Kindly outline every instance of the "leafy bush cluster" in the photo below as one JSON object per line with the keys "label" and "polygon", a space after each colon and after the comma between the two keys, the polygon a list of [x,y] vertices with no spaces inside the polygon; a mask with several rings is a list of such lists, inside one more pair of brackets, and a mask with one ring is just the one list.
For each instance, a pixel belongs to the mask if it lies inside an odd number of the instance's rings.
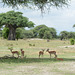
{"label": "leafy bush cluster", "polygon": [[73,38],[71,38],[70,41],[71,45],[74,45],[74,41],[75,42]]}
{"label": "leafy bush cluster", "polygon": [[[75,32],[73,32],[61,31],[59,35],[55,34],[57,33],[55,29],[53,28],[48,27],[45,25],[40,25],[33,28],[34,29],[27,30],[23,27],[21,28],[17,28],[16,31],[16,39],[20,39],[33,38],[38,38],[47,39],[60,38],[62,40],[68,39],[72,38],[75,39]],[[10,30],[6,27],[5,26],[1,32],[1,35],[0,36],[4,36],[2,37],[6,39],[8,38],[9,31]]]}

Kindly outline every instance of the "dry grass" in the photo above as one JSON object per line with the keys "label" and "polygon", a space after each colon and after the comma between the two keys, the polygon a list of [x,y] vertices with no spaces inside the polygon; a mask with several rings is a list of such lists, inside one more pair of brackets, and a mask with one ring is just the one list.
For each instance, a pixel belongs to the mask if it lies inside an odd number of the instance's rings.
{"label": "dry grass", "polygon": [[[9,41],[2,39],[0,39],[0,57],[1,57],[8,54],[11,55],[10,49],[9,51],[8,48],[11,44],[13,46],[14,50],[20,51],[20,50],[22,47],[25,52],[25,56],[27,56],[27,59],[9,59],[1,60],[0,58],[0,74],[3,75],[33,75],[31,74],[36,75],[43,75],[41,74],[46,75],[75,75],[75,70],[74,72],[75,66],[74,67],[75,63],[75,47],[70,45],[69,40],[65,41],[55,40],[50,40],[50,42],[48,42],[45,40],[37,40],[39,39],[35,40],[37,39],[33,40],[29,39],[25,40],[13,41]],[[43,59],[39,59],[38,56],[38,52],[42,49],[46,49],[49,48],[51,50],[55,50],[57,52],[58,58],[63,58],[63,61],[58,61],[53,58],[55,56],[53,55],[52,54],[52,59],[48,59],[49,57],[49,55],[46,51],[44,54]],[[35,44],[35,46],[29,46],[30,43],[31,45]]]}
{"label": "dry grass", "polygon": [[[0,41],[0,49],[1,55],[0,56],[6,54],[10,54],[10,50],[9,52],[8,47],[10,47],[10,45],[12,45],[15,51],[16,50],[20,51],[21,48],[23,48],[25,52],[25,54],[29,56],[32,55],[38,55],[38,53],[41,49],[45,49],[50,48],[48,49],[53,50],[57,51],[57,54],[64,54],[64,52],[70,52],[68,51],[73,52],[74,50],[73,51],[74,47],[73,49],[69,48],[64,47],[66,48],[62,47],[66,45],[67,47],[69,45],[69,41],[64,41],[56,40],[52,40],[49,42],[48,42],[45,40],[34,40],[28,39],[26,40],[13,41],[1,40]],[[33,44],[31,45],[35,44],[35,46],[29,46],[29,44]],[[45,54],[47,54],[46,52]],[[64,42],[65,42],[65,43],[64,44]],[[68,49],[68,50],[67,51],[67,49]],[[69,50],[70,49],[72,50]]]}

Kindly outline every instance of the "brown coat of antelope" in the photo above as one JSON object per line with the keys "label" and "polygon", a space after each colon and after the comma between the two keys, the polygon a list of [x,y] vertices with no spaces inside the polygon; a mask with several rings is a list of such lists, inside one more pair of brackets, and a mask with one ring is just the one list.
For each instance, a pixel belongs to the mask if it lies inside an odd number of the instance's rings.
{"label": "brown coat of antelope", "polygon": [[44,51],[46,49],[42,49],[42,51],[39,51],[39,59],[42,54],[43,57]]}
{"label": "brown coat of antelope", "polygon": [[13,57],[14,57],[14,53],[15,55],[16,53],[19,58],[19,52],[17,51],[12,51],[12,49],[10,50],[11,52]]}
{"label": "brown coat of antelope", "polygon": [[55,56],[55,58],[57,58],[56,51],[49,51],[49,49],[47,49],[46,52],[48,52],[50,54],[50,58],[51,58],[51,54],[54,54]]}
{"label": "brown coat of antelope", "polygon": [[58,60],[63,61],[63,58],[55,58]]}

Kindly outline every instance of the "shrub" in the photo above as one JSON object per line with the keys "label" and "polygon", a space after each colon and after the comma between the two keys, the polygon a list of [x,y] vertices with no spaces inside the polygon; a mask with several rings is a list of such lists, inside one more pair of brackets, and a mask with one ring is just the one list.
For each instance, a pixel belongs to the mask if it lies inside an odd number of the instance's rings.
{"label": "shrub", "polygon": [[32,46],[32,44],[29,44],[29,46]]}
{"label": "shrub", "polygon": [[71,45],[74,45],[74,39],[72,37],[70,40]]}
{"label": "shrub", "polygon": [[32,45],[35,46],[35,44]]}

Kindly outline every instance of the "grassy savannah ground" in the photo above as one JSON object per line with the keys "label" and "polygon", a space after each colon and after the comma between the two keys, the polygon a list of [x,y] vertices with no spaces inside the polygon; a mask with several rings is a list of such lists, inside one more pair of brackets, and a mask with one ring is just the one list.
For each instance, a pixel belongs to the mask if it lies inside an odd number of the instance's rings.
{"label": "grassy savannah ground", "polygon": [[[41,74],[46,75],[75,75],[75,70],[74,72],[75,68],[75,45],[70,45],[70,44],[69,40],[64,41],[58,40],[50,40],[50,42],[47,42],[47,40],[37,39],[26,39],[15,41],[9,41],[2,39],[0,39],[0,57],[2,57],[6,55],[12,55],[9,49],[8,48],[11,44],[13,47],[14,52],[15,50],[20,51],[20,50],[22,47],[25,52],[25,58],[21,59],[20,58],[18,59],[0,59],[0,75],[43,75]],[[55,50],[57,52],[58,58],[63,58],[63,61],[60,61],[53,58],[54,56],[53,54],[51,59],[50,60],[49,55],[45,50],[44,55],[44,56],[39,59],[38,54],[38,52],[42,49],[46,49],[49,48],[51,50]]]}

